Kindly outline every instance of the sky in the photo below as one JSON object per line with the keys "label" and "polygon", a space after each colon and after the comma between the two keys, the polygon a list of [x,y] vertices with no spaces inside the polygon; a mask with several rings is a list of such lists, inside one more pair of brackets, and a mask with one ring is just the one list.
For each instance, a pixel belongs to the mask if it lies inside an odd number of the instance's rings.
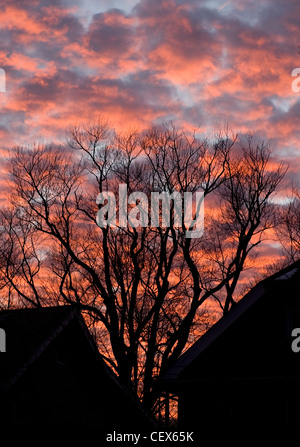
{"label": "sky", "polygon": [[64,140],[66,128],[70,125],[96,120],[99,114],[109,117],[117,128],[137,126],[142,129],[150,124],[172,120],[183,126],[196,127],[203,133],[209,133],[225,124],[238,133],[253,133],[265,140],[270,140],[274,153],[291,164],[290,172],[296,180],[300,169],[300,93],[292,90],[292,71],[300,65],[300,4],[298,0],[262,0],[258,3],[251,0],[214,1],[198,0],[53,0],[9,0],[2,6],[0,16],[0,65],[6,73],[6,92],[0,92],[0,134],[2,149],[9,149],[12,145]]}

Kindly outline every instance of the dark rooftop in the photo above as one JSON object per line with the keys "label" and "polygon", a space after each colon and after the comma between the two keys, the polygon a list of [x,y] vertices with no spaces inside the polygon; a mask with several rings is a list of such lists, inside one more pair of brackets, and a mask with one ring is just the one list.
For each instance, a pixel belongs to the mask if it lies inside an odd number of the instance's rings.
{"label": "dark rooftop", "polygon": [[288,280],[291,281],[299,281],[300,269],[300,259],[294,263],[261,281],[246,294],[232,309],[215,324],[197,341],[184,353],[181,355],[175,363],[168,371],[163,378],[162,381],[176,380],[182,371],[189,365],[213,342],[234,322],[258,300],[259,300],[270,287],[279,287],[279,282],[283,283]]}
{"label": "dark rooftop", "polygon": [[0,366],[1,370],[0,381],[0,389],[7,389],[17,378],[51,342],[71,320],[79,312],[72,306],[56,306],[54,307],[30,308],[0,311],[0,327],[6,331],[6,353],[0,356]]}

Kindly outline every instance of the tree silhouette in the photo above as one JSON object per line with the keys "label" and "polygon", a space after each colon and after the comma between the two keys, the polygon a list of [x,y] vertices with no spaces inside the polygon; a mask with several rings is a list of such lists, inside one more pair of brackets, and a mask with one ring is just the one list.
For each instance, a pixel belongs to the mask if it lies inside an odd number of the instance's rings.
{"label": "tree silhouette", "polygon": [[298,185],[292,185],[292,193],[286,200],[284,204],[278,207],[277,214],[277,220],[276,231],[278,239],[282,247],[285,258],[283,262],[286,264],[298,260],[300,256],[300,193]]}
{"label": "tree silhouette", "polygon": [[[102,355],[118,374],[122,382],[140,396],[147,408],[152,409],[156,400],[155,383],[196,337],[203,333],[212,322],[210,306],[216,302],[225,314],[234,305],[240,277],[250,255],[259,244],[266,230],[274,225],[274,207],[269,199],[276,190],[286,171],[282,164],[270,164],[270,147],[262,143],[254,144],[250,137],[244,146],[235,136],[219,132],[212,141],[187,133],[173,125],[153,127],[144,132],[132,130],[116,134],[104,120],[95,124],[82,127],[76,126],[68,130],[68,146],[63,148],[37,146],[15,148],[8,162],[11,189],[10,204],[1,214],[1,273],[2,307],[27,306],[41,306],[66,303],[75,304],[81,309],[97,338]],[[149,219],[146,226],[97,226],[96,216],[99,209],[96,203],[97,194],[112,190],[118,198],[119,184],[127,185],[128,195],[136,191],[144,192],[150,203],[151,192],[183,193],[202,191],[208,204],[203,237],[197,238],[186,238],[188,227],[175,225],[176,200],[171,201],[169,226],[152,226]],[[184,222],[186,210],[181,206],[180,211]],[[127,212],[138,204],[128,204]]]}

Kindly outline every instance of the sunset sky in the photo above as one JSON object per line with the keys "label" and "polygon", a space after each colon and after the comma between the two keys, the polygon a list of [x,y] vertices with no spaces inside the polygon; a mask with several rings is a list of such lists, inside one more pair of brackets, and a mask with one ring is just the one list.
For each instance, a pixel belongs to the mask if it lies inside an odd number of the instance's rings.
{"label": "sunset sky", "polygon": [[264,0],[257,2],[246,0],[219,1],[183,0],[91,0],[87,1],[71,0],[29,0],[17,1],[10,0],[2,8],[0,15],[0,66],[6,71],[6,93],[0,93],[1,120],[0,129],[2,150],[16,143],[62,141],[67,125],[95,119],[99,113],[109,116],[117,127],[138,125],[142,128],[150,123],[172,120],[184,125],[198,127],[206,134],[226,122],[236,132],[254,133],[264,139],[271,139],[274,152],[292,164],[291,171],[296,179],[300,170],[300,94],[292,90],[292,70],[300,65],[300,4],[298,0]]}
{"label": "sunset sky", "polygon": [[[0,308],[73,303],[83,313],[106,361],[120,376],[125,385],[140,394],[143,386],[145,408],[165,402],[166,416],[172,387],[163,389],[159,370],[165,374],[181,352],[221,316],[223,307],[224,313],[263,277],[269,275],[288,257],[283,248],[285,238],[275,225],[289,201],[293,182],[300,186],[300,0],[6,0],[0,7],[0,221]],[[179,207],[181,215],[198,214],[195,197],[182,211],[183,200],[173,199],[167,213],[162,209],[161,214],[173,217],[166,231],[153,230],[152,218],[149,231],[135,232],[113,227],[107,220],[102,230],[94,222],[95,215],[112,218],[115,202],[97,194],[123,182],[130,191],[140,187],[150,196],[150,187],[164,193],[171,188],[189,191],[206,191],[204,210],[204,235],[190,241],[172,228]],[[188,147],[171,142],[161,157],[157,155],[162,146],[154,133],[144,139],[139,151],[106,151],[87,134],[73,132],[73,143],[67,147],[67,132],[70,126],[94,123],[100,117],[107,118],[116,131],[130,129],[140,132],[152,125],[172,122],[179,128],[195,131],[204,138],[227,128],[242,139],[249,134],[256,136],[250,141],[270,143],[273,155],[265,171],[264,152],[246,154],[233,148],[233,156],[222,143],[195,148],[197,140]],[[117,217],[137,205],[133,212],[143,221],[143,210],[150,210],[140,199],[148,196],[132,196],[126,204],[118,194]],[[289,166],[288,173],[274,194],[277,207],[267,206],[285,166]],[[38,146],[36,159],[32,152],[12,151],[15,146],[32,146]],[[213,377],[222,378],[224,357],[219,358]],[[52,141],[60,153],[38,150]],[[81,141],[87,142],[88,150],[79,152]],[[83,153],[86,163],[73,163]],[[225,378],[231,381],[230,371],[225,364]],[[289,214],[285,214],[287,222],[296,227]],[[134,138],[128,141],[127,148],[134,146]],[[282,161],[284,168],[276,172]],[[145,164],[135,161],[138,156]]]}

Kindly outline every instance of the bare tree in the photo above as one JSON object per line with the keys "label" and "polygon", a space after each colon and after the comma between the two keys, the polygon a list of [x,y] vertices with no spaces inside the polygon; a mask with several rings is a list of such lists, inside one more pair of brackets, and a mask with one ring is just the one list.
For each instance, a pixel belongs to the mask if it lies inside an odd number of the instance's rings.
{"label": "bare tree", "polygon": [[245,267],[245,263],[255,254],[254,250],[262,241],[266,231],[276,227],[276,215],[275,206],[270,199],[277,189],[288,169],[282,163],[278,163],[276,168],[270,168],[271,151],[269,145],[262,142],[253,145],[253,137],[249,136],[245,145],[241,144],[241,155],[234,160],[230,160],[228,164],[228,179],[218,191],[220,200],[217,207],[219,211],[216,216],[210,219],[209,236],[209,251],[219,271],[219,278],[225,279],[225,295],[224,304],[219,300],[221,308],[225,314],[235,302],[233,297],[241,274]]}
{"label": "bare tree", "polygon": [[300,255],[300,194],[299,187],[294,184],[291,189],[292,191],[291,195],[286,197],[285,202],[277,207],[277,221],[276,232],[279,243],[281,244],[286,263],[293,262],[299,259]]}
{"label": "bare tree", "polygon": [[[214,300],[219,303],[224,313],[228,312],[235,301],[235,291],[249,255],[259,244],[266,229],[273,225],[273,208],[270,200],[286,171],[281,164],[274,168],[270,166],[270,148],[266,145],[253,145],[250,139],[247,147],[240,146],[235,135],[220,134],[211,142],[199,138],[196,133],[190,135],[172,125],[151,128],[143,134],[133,130],[116,135],[105,121],[95,125],[71,128],[68,133],[68,148],[61,149],[41,147],[15,149],[8,164],[12,191],[10,210],[3,210],[2,217],[1,277],[3,304],[6,291],[7,305],[42,305],[69,303],[77,305],[98,333],[100,351],[108,363],[115,369],[123,383],[140,396],[147,408],[152,408],[155,402],[155,382],[181,354],[196,336],[204,332],[211,323],[208,302]],[[173,194],[175,190],[184,198],[184,193],[202,191],[206,200],[219,201],[219,209],[208,216],[208,225],[202,238],[189,238],[186,231],[194,229],[193,224],[185,225],[185,206],[179,207],[183,223],[179,227],[174,223],[178,204],[175,199],[170,201],[169,221],[167,225],[152,226],[149,218],[144,226],[123,225],[108,225],[98,228],[96,220],[97,211],[96,196],[106,191],[113,191],[118,198],[119,184],[125,184],[129,195],[140,190],[150,201],[152,192]],[[142,212],[133,197],[126,209],[128,213],[135,207],[135,217],[142,222]]]}

